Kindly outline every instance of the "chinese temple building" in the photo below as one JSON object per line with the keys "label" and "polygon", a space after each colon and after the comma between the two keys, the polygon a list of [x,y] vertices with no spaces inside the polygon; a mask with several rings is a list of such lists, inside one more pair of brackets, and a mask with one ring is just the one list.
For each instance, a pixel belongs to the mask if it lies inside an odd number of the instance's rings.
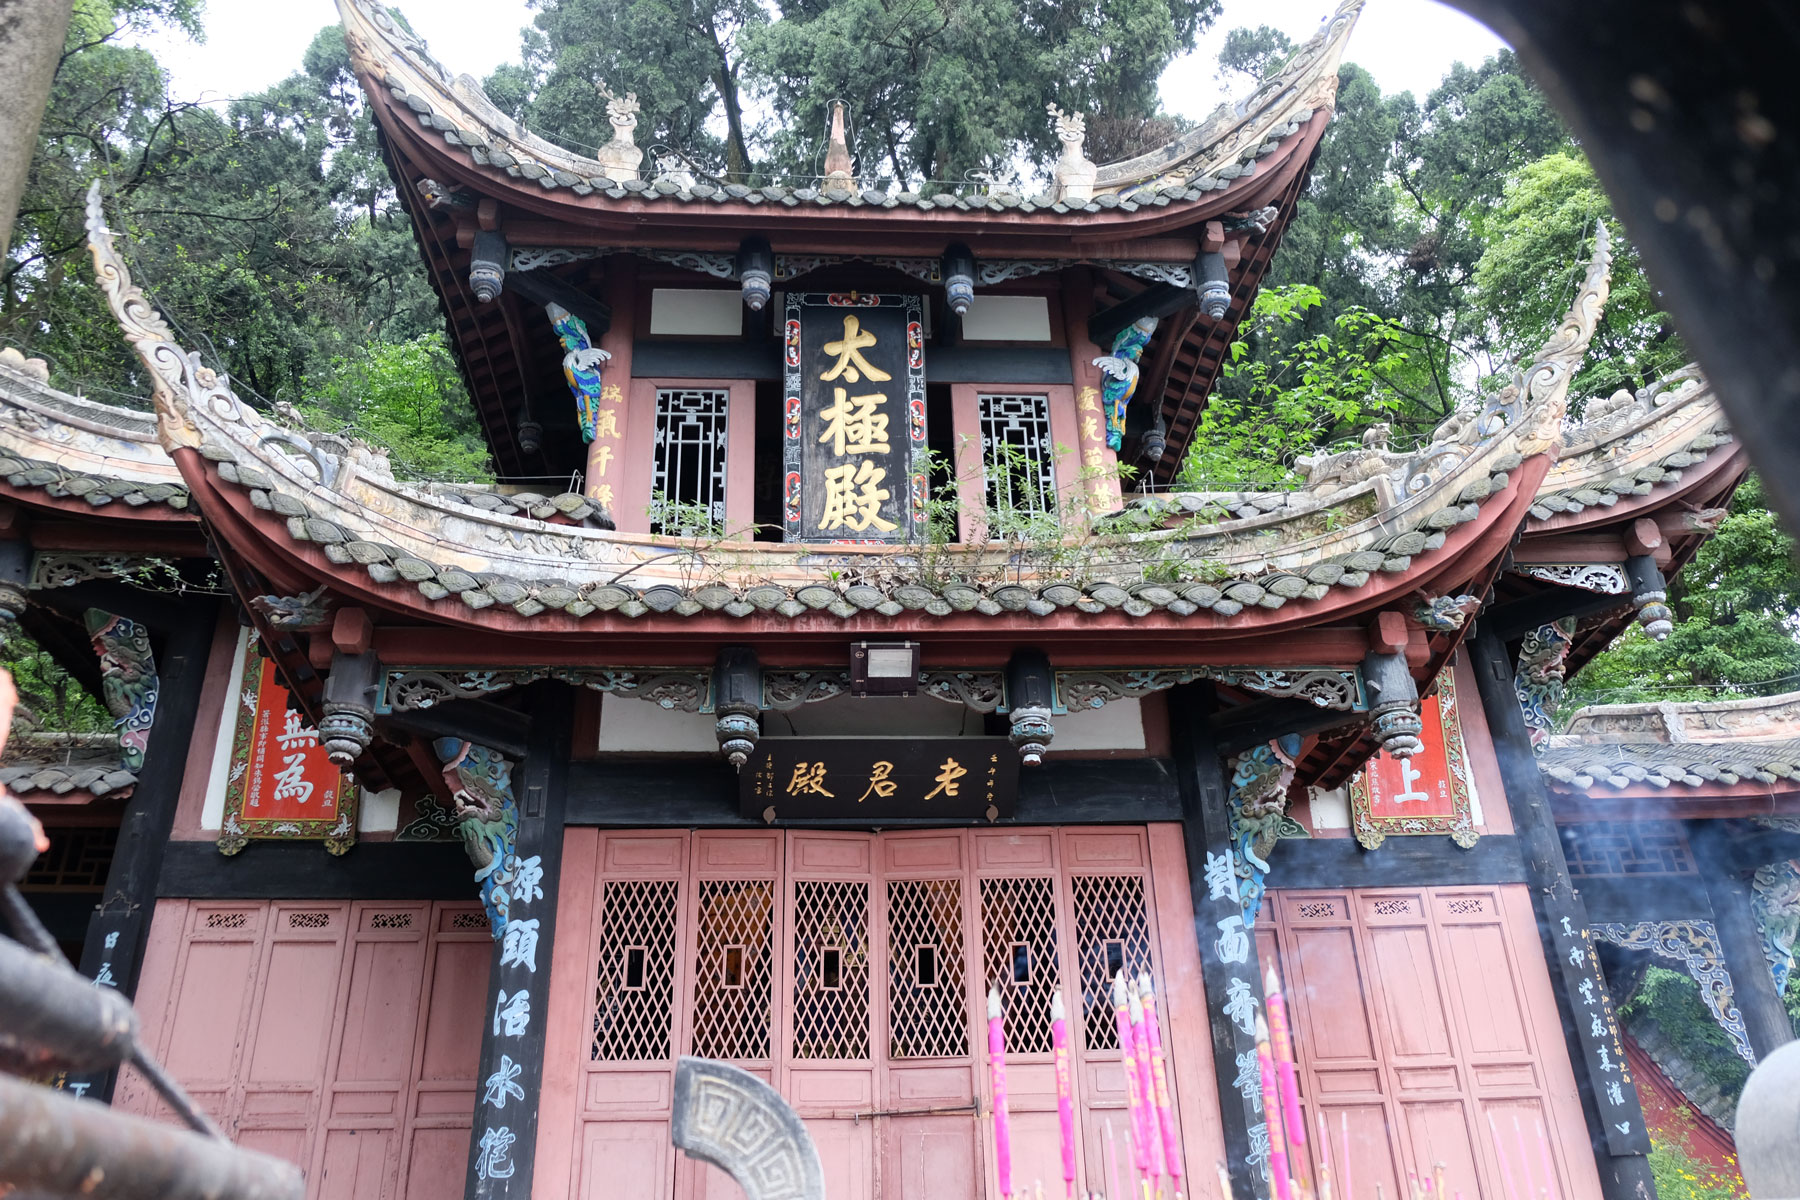
{"label": "chinese temple building", "polygon": [[[1169,488],[1229,346],[1307,182],[1361,0],[1347,0],[1275,76],[1164,148],[1121,163],[1090,163],[1079,114],[1050,113],[1065,148],[1044,191],[887,192],[860,178],[835,121],[822,177],[795,186],[720,184],[674,153],[645,163],[634,97],[604,96],[614,140],[585,159],[518,127],[371,0],[338,0],[348,42],[498,471],[490,487],[396,480],[382,452],[252,405],[165,324],[90,200],[89,227],[99,282],[152,387],[153,413],[52,391],[22,362],[0,361],[0,609],[109,705],[118,738],[16,737],[0,777],[51,832],[26,892],[89,978],[132,994],[153,1052],[233,1139],[300,1164],[313,1197],[797,1197],[992,1200],[1029,1188],[1124,1200],[1148,1158],[1163,1194],[1265,1200],[1332,1179],[1338,1200],[1409,1199],[1409,1175],[1473,1200],[1637,1200],[1652,1194],[1645,1116],[1608,982],[1632,948],[1685,956],[1752,1058],[1792,1037],[1764,945],[1774,912],[1748,874],[1800,854],[1781,827],[1798,761],[1782,703],[1753,701],[1717,720],[1767,741],[1713,744],[1699,709],[1589,710],[1552,735],[1559,683],[1633,623],[1667,634],[1666,586],[1713,529],[1747,465],[1705,380],[1690,368],[1635,394],[1569,395],[1610,289],[1605,228],[1567,318],[1506,387],[1405,452],[1376,444],[1306,460],[1303,487],[1186,494]],[[1256,1054],[1269,974],[1282,982],[1294,1057],[1287,1131],[1273,1130]],[[1142,1089],[1112,997],[1120,977],[1144,978],[1158,1077]],[[149,1114],[161,1103],[130,1069],[62,1085]]]}

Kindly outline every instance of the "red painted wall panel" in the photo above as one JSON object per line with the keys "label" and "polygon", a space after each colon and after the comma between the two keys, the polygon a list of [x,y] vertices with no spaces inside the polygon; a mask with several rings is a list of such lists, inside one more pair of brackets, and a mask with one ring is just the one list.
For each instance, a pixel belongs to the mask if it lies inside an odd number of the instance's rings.
{"label": "red painted wall panel", "polygon": [[[382,1200],[398,1197],[436,1198],[460,1194],[474,1099],[476,1065],[491,946],[485,915],[475,905],[418,903],[166,902],[153,918],[139,1011],[147,1039],[171,1070],[235,1141],[300,1163],[308,1177],[310,1197]],[[170,1117],[139,1079],[127,1071],[117,1102],[127,1110]]]}
{"label": "red painted wall panel", "polygon": [[[1315,1111],[1324,1112],[1340,1200],[1375,1200],[1377,1182],[1388,1200],[1403,1200],[1408,1171],[1429,1172],[1442,1162],[1450,1189],[1470,1200],[1506,1200],[1503,1170],[1526,1197],[1545,1189],[1560,1200],[1596,1200],[1600,1191],[1529,898],[1522,886],[1393,890],[1271,891],[1258,924],[1259,949],[1281,969],[1295,1025],[1310,1154],[1318,1162]],[[1347,1121],[1354,1192],[1343,1194],[1343,1130]],[[1546,1180],[1537,1129],[1544,1128],[1556,1179]]]}

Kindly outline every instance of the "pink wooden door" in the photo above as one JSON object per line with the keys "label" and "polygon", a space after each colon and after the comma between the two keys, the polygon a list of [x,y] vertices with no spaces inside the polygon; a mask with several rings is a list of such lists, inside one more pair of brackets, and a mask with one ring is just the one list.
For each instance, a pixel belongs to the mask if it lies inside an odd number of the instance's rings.
{"label": "pink wooden door", "polygon": [[[567,940],[558,950],[544,1128],[539,1144],[539,1186],[553,1194],[701,1198],[738,1194],[723,1173],[673,1154],[667,1138],[675,1059],[686,1052],[733,1062],[770,1081],[805,1118],[820,1153],[831,1200],[976,1200],[995,1195],[984,997],[990,984],[1001,988],[1006,1011],[1015,1149],[1013,1186],[1059,1190],[1062,1182],[1049,1023],[1049,996],[1060,988],[1069,1003],[1084,1185],[1101,1189],[1106,1121],[1127,1157],[1123,1080],[1106,983],[1114,969],[1162,973],[1147,830],[1041,830],[860,834],[811,831],[751,833],[570,831],[563,895]],[[1177,1091],[1211,1082],[1203,1037],[1197,1049],[1170,1055]],[[1204,1016],[1192,937],[1173,942],[1175,962],[1186,955],[1185,992],[1169,999]],[[1170,1012],[1164,1010],[1165,1042],[1174,1047]]]}
{"label": "pink wooden door", "polygon": [[783,1091],[806,1122],[821,1157],[827,1197],[868,1200],[876,1194],[876,1122],[858,1115],[878,1108],[876,1016],[884,986],[873,941],[877,901],[876,842],[866,835],[795,831],[787,835],[787,931],[782,975],[788,1018],[783,1028],[786,1067]]}
{"label": "pink wooden door", "polygon": [[[311,1197],[437,1197],[461,1192],[491,937],[479,906],[419,903],[176,902],[158,904],[138,1007],[147,1036],[175,1075],[235,1140],[301,1164]],[[119,1092],[121,1108],[171,1118],[142,1081],[127,1071]],[[450,1087],[432,1075],[455,1075]]]}
{"label": "pink wooden door", "polygon": [[957,830],[928,833],[882,835],[878,845],[882,876],[876,966],[878,1009],[885,1020],[878,1024],[878,1100],[889,1115],[879,1119],[881,1196],[973,1200],[990,1190],[981,1183],[989,1171],[975,1107],[984,1090],[985,1006],[978,955],[979,925],[969,880],[968,837]]}
{"label": "pink wooden door", "polygon": [[[1524,1195],[1549,1194],[1588,1200],[1599,1190],[1528,897],[1521,887],[1387,891],[1271,892],[1257,933],[1265,960],[1278,953],[1294,1018],[1308,1122],[1316,1105],[1331,1134],[1334,1169],[1343,1171],[1342,1132],[1348,1127],[1356,1194],[1368,1200],[1379,1182],[1385,1195],[1402,1196],[1406,1173],[1445,1164],[1451,1191],[1502,1200],[1505,1171]],[[1315,1136],[1308,1145],[1316,1163],[1319,1147]],[[1556,1178],[1545,1176],[1546,1152]]]}

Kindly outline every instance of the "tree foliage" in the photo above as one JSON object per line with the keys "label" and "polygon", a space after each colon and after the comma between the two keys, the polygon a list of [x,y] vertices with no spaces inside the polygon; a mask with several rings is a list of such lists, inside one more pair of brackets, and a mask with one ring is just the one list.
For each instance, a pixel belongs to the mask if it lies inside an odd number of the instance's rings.
{"label": "tree foliage", "polygon": [[[1405,369],[1408,353],[1405,332],[1393,321],[1361,307],[1349,307],[1337,313],[1326,332],[1310,332],[1305,318],[1324,304],[1322,293],[1306,284],[1263,289],[1254,301],[1247,336],[1232,343],[1222,375],[1228,386],[1211,400],[1194,434],[1175,486],[1202,490],[1251,486],[1291,486],[1300,481],[1293,469],[1294,459],[1402,410],[1405,400],[1386,381]],[[1250,353],[1250,339],[1260,344],[1259,353]]]}
{"label": "tree foliage", "polygon": [[1664,642],[1650,641],[1636,625],[1571,681],[1565,708],[1570,711],[1582,704],[1718,699],[1725,693],[1761,694],[1800,688],[1800,649],[1795,615],[1800,612],[1800,575],[1795,566],[1795,542],[1764,503],[1760,482],[1753,476],[1740,487],[1717,531],[1671,583],[1669,603],[1674,613],[1674,630]]}
{"label": "tree foliage", "polygon": [[441,334],[433,333],[400,343],[376,343],[334,358],[310,390],[315,399],[301,408],[309,427],[340,430],[386,449],[395,473],[402,478],[468,481],[489,477],[488,450],[480,434],[466,390]]}
{"label": "tree foliage", "polygon": [[1044,163],[1058,148],[1044,105],[1053,102],[1091,116],[1112,148],[1142,149],[1144,137],[1164,127],[1133,128],[1160,119],[1157,79],[1174,56],[1188,49],[1218,9],[1220,0],[789,0],[774,7],[743,0],[539,0],[520,66],[503,67],[487,81],[496,102],[539,132],[577,148],[593,148],[610,137],[597,87],[637,93],[643,113],[639,144],[662,143],[733,179],[819,176],[832,100],[848,103],[850,147],[862,174],[894,184],[959,183],[976,170],[1004,179],[1022,163]]}

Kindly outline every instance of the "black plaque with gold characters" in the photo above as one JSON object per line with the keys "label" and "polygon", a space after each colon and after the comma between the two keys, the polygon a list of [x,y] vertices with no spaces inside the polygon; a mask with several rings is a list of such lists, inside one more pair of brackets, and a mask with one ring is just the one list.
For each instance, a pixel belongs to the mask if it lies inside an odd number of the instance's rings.
{"label": "black plaque with gold characters", "polygon": [[787,541],[906,543],[922,516],[927,486],[923,322],[919,296],[851,293],[792,293],[787,297],[784,338],[784,527]]}
{"label": "black plaque with gold characters", "polygon": [[1012,814],[1017,796],[1019,756],[1002,736],[934,739],[808,738],[762,738],[739,776],[741,814],[770,821],[801,819],[890,820],[908,818],[991,820]]}

